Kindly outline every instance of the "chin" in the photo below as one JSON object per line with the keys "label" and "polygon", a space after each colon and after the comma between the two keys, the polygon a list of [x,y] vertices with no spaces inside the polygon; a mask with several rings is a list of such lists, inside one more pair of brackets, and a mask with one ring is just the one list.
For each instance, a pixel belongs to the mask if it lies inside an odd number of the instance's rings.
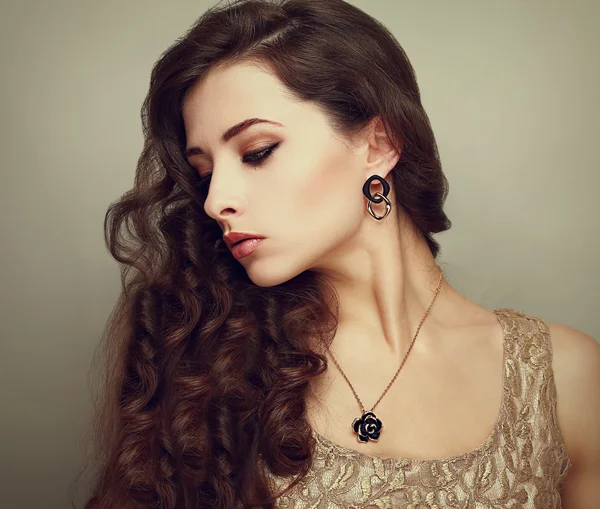
{"label": "chin", "polygon": [[274,264],[272,260],[267,264],[266,260],[255,259],[246,264],[245,269],[250,280],[256,285],[260,287],[272,287],[283,283],[297,276],[300,272],[291,271],[289,266],[285,268],[281,268]]}

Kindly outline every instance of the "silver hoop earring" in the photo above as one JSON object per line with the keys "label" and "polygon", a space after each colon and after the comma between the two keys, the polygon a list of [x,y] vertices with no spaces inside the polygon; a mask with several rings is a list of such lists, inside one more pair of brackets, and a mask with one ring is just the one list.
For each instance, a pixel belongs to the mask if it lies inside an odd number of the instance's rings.
{"label": "silver hoop earring", "polygon": [[375,193],[374,197],[381,197],[386,204],[386,211],[383,216],[378,216],[373,212],[372,207],[372,203],[373,203],[370,199],[367,206],[369,212],[371,216],[378,220],[380,220],[384,219],[388,215],[391,210],[391,204],[388,198],[383,195],[379,193]]}
{"label": "silver hoop earring", "polygon": [[[363,193],[369,200],[367,208],[372,217],[378,220],[382,220],[388,215],[391,210],[391,203],[387,197],[390,190],[390,186],[386,180],[377,175],[372,175],[365,183],[362,189]],[[385,215],[379,216],[374,213],[372,209],[372,203],[380,203],[385,200],[386,206],[386,210]],[[383,187],[383,194],[377,192],[373,196],[370,191],[370,185],[375,180],[379,181]]]}

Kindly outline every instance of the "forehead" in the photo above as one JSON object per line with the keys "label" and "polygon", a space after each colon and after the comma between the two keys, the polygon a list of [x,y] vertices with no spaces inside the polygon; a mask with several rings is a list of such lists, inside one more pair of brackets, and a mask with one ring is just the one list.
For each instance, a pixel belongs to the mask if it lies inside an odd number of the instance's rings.
{"label": "forehead", "polygon": [[293,106],[292,102],[284,96],[284,87],[275,76],[249,63],[241,63],[213,69],[189,90],[183,104],[183,114],[186,125],[190,120],[195,124],[200,123],[213,124],[221,119],[234,120],[233,113],[241,120],[259,112],[264,116],[278,112],[283,115]]}
{"label": "forehead", "polygon": [[239,63],[213,69],[189,90],[183,104],[183,118],[188,138],[201,143],[210,136],[214,141],[228,128],[244,119],[257,117],[275,120],[287,126],[299,126],[308,124],[317,129],[326,127],[325,119],[314,104],[299,101],[291,96],[291,93],[275,75],[251,63]]}

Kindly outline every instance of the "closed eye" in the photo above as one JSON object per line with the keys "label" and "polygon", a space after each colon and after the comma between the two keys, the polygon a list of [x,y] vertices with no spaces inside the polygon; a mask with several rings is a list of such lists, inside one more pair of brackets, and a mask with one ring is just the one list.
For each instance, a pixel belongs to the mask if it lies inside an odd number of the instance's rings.
{"label": "closed eye", "polygon": [[262,165],[280,144],[280,142],[278,142],[260,151],[244,154],[243,162],[247,163],[256,168],[257,167]]}
{"label": "closed eye", "polygon": [[[251,166],[256,169],[266,163],[267,160],[280,144],[282,142],[278,142],[266,148],[259,151],[251,152],[243,154],[242,162]],[[209,180],[213,173],[208,173],[201,176],[200,180],[197,185],[199,185]]]}

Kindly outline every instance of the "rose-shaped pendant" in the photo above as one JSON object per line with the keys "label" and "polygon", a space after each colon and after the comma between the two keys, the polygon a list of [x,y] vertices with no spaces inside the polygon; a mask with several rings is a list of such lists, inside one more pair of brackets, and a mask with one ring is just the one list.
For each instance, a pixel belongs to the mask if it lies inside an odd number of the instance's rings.
{"label": "rose-shaped pendant", "polygon": [[370,440],[377,442],[380,435],[380,432],[383,426],[381,421],[377,418],[373,412],[369,411],[363,414],[361,418],[357,418],[352,422],[352,427],[357,436],[359,442],[367,443]]}

